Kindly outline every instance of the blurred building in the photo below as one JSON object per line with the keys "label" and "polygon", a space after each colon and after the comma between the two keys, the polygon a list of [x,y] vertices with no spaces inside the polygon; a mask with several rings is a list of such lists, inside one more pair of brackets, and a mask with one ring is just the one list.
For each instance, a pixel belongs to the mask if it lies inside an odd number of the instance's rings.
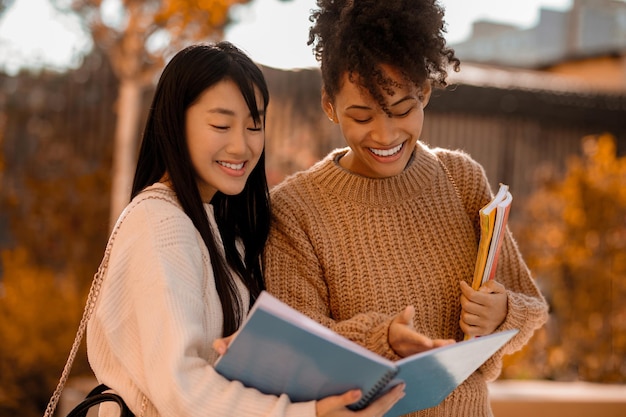
{"label": "blurred building", "polygon": [[615,0],[574,0],[572,7],[569,11],[558,11],[545,8],[541,9],[538,24],[534,27],[522,30],[513,26],[487,21],[475,22],[470,38],[466,41],[452,45],[461,61],[501,66],[541,70],[583,80],[602,89],[626,91],[626,2]]}
{"label": "blurred building", "polygon": [[582,154],[581,141],[583,137],[608,133],[616,137],[618,154],[626,156],[626,90],[609,91],[597,88],[590,83],[536,70],[498,67],[484,64],[462,63],[460,72],[449,74],[450,87],[443,91],[435,91],[425,111],[425,121],[421,139],[432,145],[465,150],[484,166],[493,188],[500,182],[509,184],[521,203],[537,186],[539,181],[549,175],[558,176],[563,173],[571,156]]}

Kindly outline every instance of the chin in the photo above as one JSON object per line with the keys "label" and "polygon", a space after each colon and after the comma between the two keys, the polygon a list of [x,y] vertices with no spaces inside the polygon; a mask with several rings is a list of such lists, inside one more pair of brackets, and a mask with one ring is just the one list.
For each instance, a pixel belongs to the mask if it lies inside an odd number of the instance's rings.
{"label": "chin", "polygon": [[234,196],[239,194],[242,193],[245,187],[228,187],[230,188],[221,189],[219,190],[222,194],[230,196]]}

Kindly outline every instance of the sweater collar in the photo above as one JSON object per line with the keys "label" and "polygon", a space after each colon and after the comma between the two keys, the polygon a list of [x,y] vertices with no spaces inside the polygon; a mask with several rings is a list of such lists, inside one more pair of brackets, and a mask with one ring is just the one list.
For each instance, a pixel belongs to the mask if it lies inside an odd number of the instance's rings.
{"label": "sweater collar", "polygon": [[418,142],[410,161],[403,172],[395,176],[384,178],[370,178],[353,173],[340,166],[338,160],[347,152],[348,148],[334,150],[313,168],[313,179],[328,193],[357,202],[374,205],[400,203],[421,193],[432,186],[433,178],[439,172],[439,164],[437,156],[430,151],[426,146]]}
{"label": "sweater collar", "polygon": [[[161,182],[157,182],[145,188],[142,192],[159,192],[163,195],[167,197],[170,201],[178,206],[182,209],[182,207],[173,189],[169,186]],[[203,203],[205,210],[209,216],[211,220],[214,216],[214,206],[210,203]]]}

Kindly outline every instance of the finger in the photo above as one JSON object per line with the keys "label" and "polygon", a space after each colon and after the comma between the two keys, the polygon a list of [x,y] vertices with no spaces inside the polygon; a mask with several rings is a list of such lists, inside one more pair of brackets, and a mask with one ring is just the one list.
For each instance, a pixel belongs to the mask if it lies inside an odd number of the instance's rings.
{"label": "finger", "polygon": [[461,329],[465,335],[472,337],[479,335],[480,331],[480,328],[476,326],[469,325],[461,320],[460,321],[460,325]]}
{"label": "finger", "polygon": [[468,306],[472,304],[480,307],[484,306],[489,302],[489,298],[492,293],[490,289],[486,288],[483,286],[477,291],[471,290],[472,294],[466,295],[468,303],[467,304]]}
{"label": "finger", "polygon": [[466,300],[461,302],[462,312],[463,312],[476,315],[483,315],[485,312],[485,305],[479,302],[478,302],[471,300]]}
{"label": "finger", "polygon": [[493,288],[490,281],[489,281],[479,288],[478,292],[484,294],[492,294],[496,292]]}
{"label": "finger", "polygon": [[475,326],[479,324],[480,324],[480,316],[475,314],[464,311],[461,314],[461,321],[471,326]]}
{"label": "finger", "polygon": [[472,304],[473,306],[475,304],[466,297],[463,294],[460,299],[460,302],[462,310],[467,310],[472,308]]}
{"label": "finger", "polygon": [[368,416],[373,416],[377,417],[382,416],[393,407],[396,402],[405,396],[405,383],[400,383],[394,387],[385,394],[378,399],[373,403],[359,413],[359,415]]}
{"label": "finger", "polygon": [[223,355],[226,353],[227,349],[227,345],[224,339],[215,339],[213,343],[213,348],[219,355]]}
{"label": "finger", "polygon": [[356,389],[355,390],[351,390],[337,396],[331,397],[329,398],[333,398],[335,405],[334,403],[335,408],[346,407],[354,403],[360,399],[362,394],[360,390]]}
{"label": "finger", "polygon": [[463,295],[467,296],[465,297],[470,297],[472,293],[473,292],[474,292],[473,288],[466,282],[464,281],[460,281],[460,287]]}
{"label": "finger", "polygon": [[228,347],[234,338],[236,334],[236,333],[233,334],[224,338],[221,338],[215,339],[212,345],[214,349],[215,350],[221,355],[225,354],[228,348]]}
{"label": "finger", "polygon": [[483,304],[484,300],[483,295],[484,297],[484,292],[479,291],[484,287],[481,287],[478,291],[473,289],[471,286],[464,281],[461,281],[460,285],[462,293],[461,302],[463,302],[463,298],[465,298],[466,302],[470,302],[474,303]]}
{"label": "finger", "polygon": [[[348,415],[349,411],[346,407],[358,401],[362,394],[360,390],[357,389],[346,392],[340,395],[329,396],[319,400],[316,403],[316,416],[342,415]],[[343,413],[337,413],[343,410]]]}
{"label": "finger", "polygon": [[418,346],[418,350],[431,349],[434,345],[434,344],[433,340],[425,335],[421,334],[422,333],[413,332],[412,339],[413,344],[417,346]]}
{"label": "finger", "polygon": [[452,339],[434,339],[433,342],[433,347],[440,347],[449,345],[457,343],[456,342],[456,340]]}
{"label": "finger", "polygon": [[504,293],[506,290],[504,286],[500,283],[494,280],[490,280],[481,287],[481,290],[492,293]]}
{"label": "finger", "polygon": [[413,325],[413,319],[415,312],[415,308],[412,306],[407,306],[401,314],[400,312],[398,323],[405,324],[411,326]]}

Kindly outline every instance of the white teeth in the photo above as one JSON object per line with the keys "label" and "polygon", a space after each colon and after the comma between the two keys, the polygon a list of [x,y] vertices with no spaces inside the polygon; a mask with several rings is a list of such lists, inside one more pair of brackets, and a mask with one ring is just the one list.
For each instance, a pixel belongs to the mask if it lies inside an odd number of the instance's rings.
{"label": "white teeth", "polygon": [[240,170],[244,167],[245,163],[234,164],[221,161],[217,161],[218,163],[219,164],[225,167],[235,170]]}
{"label": "white teeth", "polygon": [[403,145],[404,144],[401,144],[393,148],[386,150],[382,150],[373,148],[369,148],[369,150],[373,153],[378,156],[385,157],[391,156],[397,153],[402,149]]}

